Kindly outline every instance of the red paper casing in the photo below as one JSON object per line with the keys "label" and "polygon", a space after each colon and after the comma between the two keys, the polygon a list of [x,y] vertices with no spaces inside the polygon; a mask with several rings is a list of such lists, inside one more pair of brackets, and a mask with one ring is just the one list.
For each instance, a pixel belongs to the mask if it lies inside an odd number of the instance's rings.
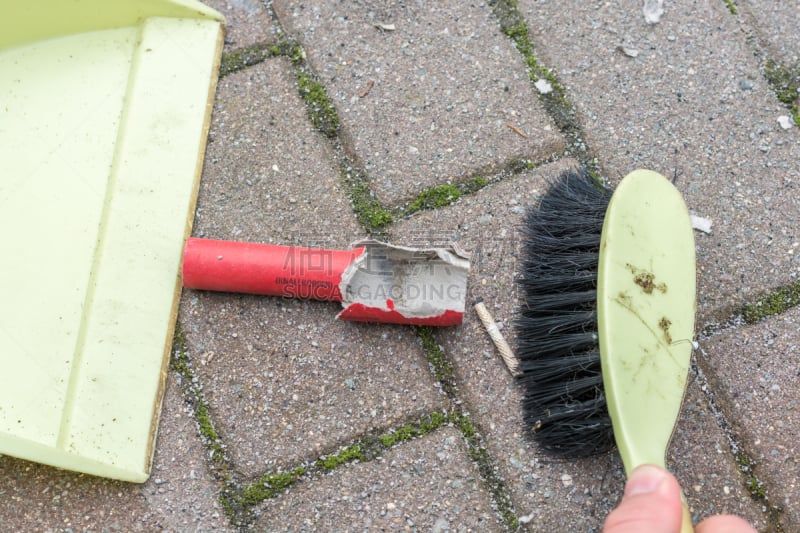
{"label": "red paper casing", "polygon": [[182,273],[184,287],[196,289],[336,301],[341,301],[342,297],[339,286],[343,272],[365,251],[363,247],[345,251],[303,247],[238,242],[196,238],[189,238],[184,249]]}

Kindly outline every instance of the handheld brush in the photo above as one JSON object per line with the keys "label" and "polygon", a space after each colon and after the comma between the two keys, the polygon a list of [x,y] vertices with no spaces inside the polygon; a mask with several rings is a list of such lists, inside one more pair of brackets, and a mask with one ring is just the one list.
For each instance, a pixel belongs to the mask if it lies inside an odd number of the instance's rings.
{"label": "handheld brush", "polygon": [[[608,451],[616,443],[627,474],[641,464],[665,465],[665,456],[683,399],[691,353],[695,307],[695,268],[694,241],[689,214],[680,194],[666,178],[652,171],[636,170],[622,180],[613,193],[585,172],[565,172],[541,199],[537,208],[529,211],[523,225],[522,273],[519,280],[522,302],[516,324],[519,381],[523,394],[523,416],[541,450],[562,457],[587,457]],[[692,532],[691,519],[684,501],[683,532]]]}

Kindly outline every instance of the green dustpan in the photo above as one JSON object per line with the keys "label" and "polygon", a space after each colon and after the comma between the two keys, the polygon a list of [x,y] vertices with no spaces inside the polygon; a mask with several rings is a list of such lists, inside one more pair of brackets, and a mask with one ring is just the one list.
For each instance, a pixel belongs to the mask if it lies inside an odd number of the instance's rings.
{"label": "green dustpan", "polygon": [[191,223],[222,44],[223,16],[193,0],[35,0],[6,3],[0,23],[0,228],[0,248],[3,252],[0,312],[0,453],[74,470],[138,483],[148,478],[177,305],[181,251]]}

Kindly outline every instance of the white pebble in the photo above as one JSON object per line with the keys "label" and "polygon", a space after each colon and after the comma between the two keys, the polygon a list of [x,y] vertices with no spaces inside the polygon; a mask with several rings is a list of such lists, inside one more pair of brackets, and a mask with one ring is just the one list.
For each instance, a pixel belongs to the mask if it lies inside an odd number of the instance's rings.
{"label": "white pebble", "polygon": [[549,81],[545,79],[539,79],[534,84],[536,88],[540,93],[545,94],[552,92],[553,88]]}
{"label": "white pebble", "polygon": [[786,115],[781,115],[777,119],[781,127],[785,130],[787,130],[793,127],[794,123],[793,119],[790,117]]}

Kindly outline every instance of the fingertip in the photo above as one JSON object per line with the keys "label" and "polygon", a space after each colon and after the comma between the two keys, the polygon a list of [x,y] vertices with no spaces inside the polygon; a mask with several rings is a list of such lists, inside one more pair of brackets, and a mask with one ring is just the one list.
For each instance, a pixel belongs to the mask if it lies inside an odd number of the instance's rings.
{"label": "fingertip", "polygon": [[696,526],[695,533],[757,533],[757,530],[749,523],[745,520],[737,516],[731,515],[717,515],[708,518]]}
{"label": "fingertip", "polygon": [[682,510],[680,488],[674,476],[662,468],[651,465],[644,465],[637,468],[630,474],[621,504],[607,517],[604,527],[604,533],[629,533],[647,531],[651,533],[671,533],[680,529]]}
{"label": "fingertip", "polygon": [[660,485],[671,475],[665,469],[652,465],[641,465],[632,471],[625,486],[624,495],[627,497],[639,494],[646,494],[654,492],[659,489]]}

